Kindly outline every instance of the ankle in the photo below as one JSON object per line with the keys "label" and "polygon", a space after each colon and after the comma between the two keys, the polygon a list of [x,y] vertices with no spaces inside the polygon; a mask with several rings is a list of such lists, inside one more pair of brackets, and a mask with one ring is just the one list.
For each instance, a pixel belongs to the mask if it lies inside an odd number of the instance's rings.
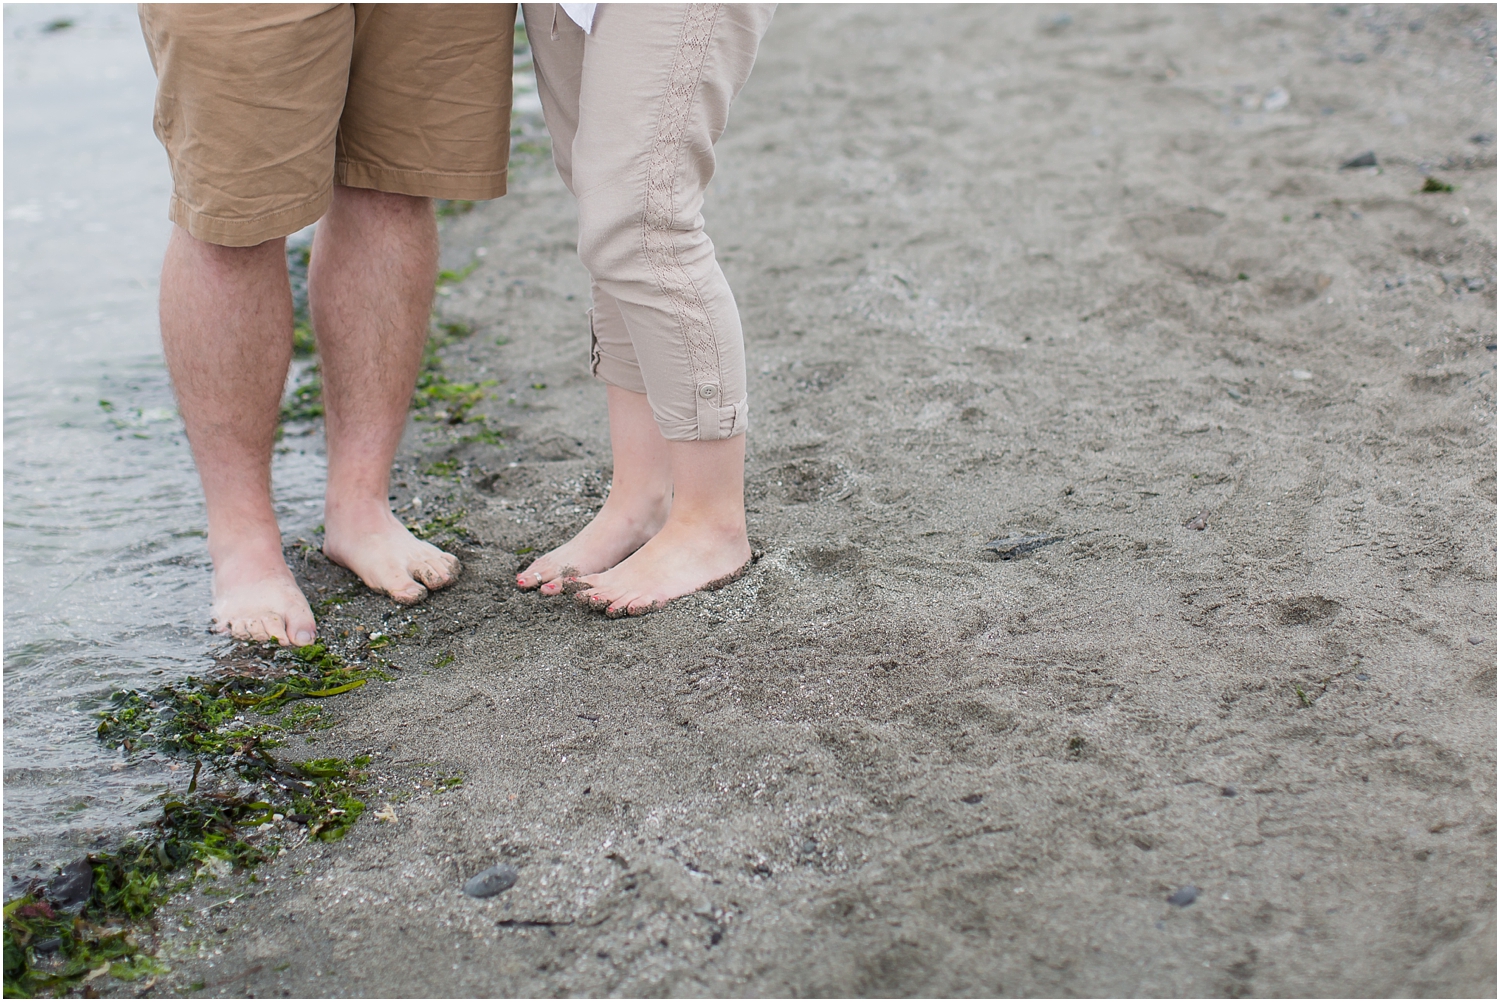
{"label": "ankle", "polygon": [[386,497],[335,498],[331,491],[325,503],[324,521],[325,533],[337,533],[343,531],[361,532],[383,527],[395,519]]}
{"label": "ankle", "polygon": [[726,511],[717,508],[697,509],[684,505],[674,505],[668,519],[668,525],[699,535],[711,536],[729,541],[748,539],[747,523],[743,512]]}
{"label": "ankle", "polygon": [[672,494],[669,485],[635,485],[627,483],[622,485],[612,485],[605,504],[612,514],[617,514],[633,521],[662,523],[666,517],[672,502]]}
{"label": "ankle", "polygon": [[278,526],[245,526],[234,531],[210,531],[207,546],[212,564],[216,571],[237,564],[277,562],[283,561],[282,541]]}

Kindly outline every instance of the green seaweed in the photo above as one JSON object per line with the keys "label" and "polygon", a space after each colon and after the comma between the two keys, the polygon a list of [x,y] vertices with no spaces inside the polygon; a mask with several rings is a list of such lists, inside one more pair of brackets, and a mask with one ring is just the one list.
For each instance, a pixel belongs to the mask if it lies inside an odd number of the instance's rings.
{"label": "green seaweed", "polygon": [[441,421],[454,425],[484,419],[470,416],[471,409],[486,397],[486,388],[496,385],[493,380],[476,383],[459,383],[451,380],[441,373],[428,371],[420,374],[413,399],[413,408],[427,413],[417,415],[418,420]]}
{"label": "green seaweed", "polygon": [[276,843],[258,844],[256,839],[285,821],[306,826],[309,837],[324,841],[340,840],[362,815],[366,805],[357,795],[370,759],[364,756],[348,761],[330,758],[298,763],[278,763],[265,752],[266,741],[250,751],[254,739],[217,764],[253,782],[248,792],[199,792],[200,760],[185,794],[163,793],[161,814],[145,834],[130,837],[113,852],[91,853],[86,858],[93,877],[90,893],[76,916],[62,912],[46,899],[46,883],[38,879],[4,909],[5,997],[31,997],[42,991],[60,992],[77,981],[103,973],[128,981],[167,970],[146,951],[137,935],[166,899],[201,880],[251,870],[274,855]]}
{"label": "green seaweed", "polygon": [[[282,743],[279,735],[296,728],[300,715],[293,720],[280,712],[300,700],[322,699],[352,691],[373,679],[389,680],[390,676],[374,666],[348,663],[320,642],[300,648],[276,650],[263,670],[252,673],[236,670],[205,678],[193,677],[152,691],[122,690],[111,695],[111,707],[101,712],[97,737],[130,752],[152,747],[168,753],[234,761],[244,778],[258,778],[257,769],[274,768],[266,752]],[[252,722],[244,714],[251,709],[260,717],[277,719]],[[259,758],[261,766],[251,766]]]}
{"label": "green seaweed", "polygon": [[436,287],[439,288],[460,283],[466,279],[479,265],[480,261],[474,260],[459,269],[444,269],[439,271],[436,280]]}
{"label": "green seaweed", "polygon": [[459,200],[439,199],[435,201],[436,207],[436,216],[441,219],[446,218],[453,218],[471,212],[477,203],[471,200]]}
{"label": "green seaweed", "polygon": [[1442,181],[1437,178],[1429,176],[1425,180],[1423,185],[1420,190],[1423,193],[1446,193],[1455,191],[1455,186],[1449,183]]}
{"label": "green seaweed", "polygon": [[473,416],[468,419],[468,424],[478,426],[475,431],[462,435],[458,440],[458,444],[481,443],[503,448],[503,439],[507,437],[507,433],[488,427],[483,416]]}
{"label": "green seaweed", "polygon": [[317,347],[315,337],[311,327],[308,323],[298,322],[293,329],[293,355],[299,357],[310,357],[316,354]]}
{"label": "green seaweed", "polygon": [[425,475],[456,479],[459,475],[462,465],[458,459],[450,459],[433,462],[422,471]]}
{"label": "green seaweed", "polygon": [[[340,589],[314,603],[313,610],[316,616],[320,618],[347,602],[367,591],[361,583],[357,582],[346,587]],[[320,534],[324,527],[320,526],[314,531]]]}
{"label": "green seaweed", "polygon": [[439,350],[474,333],[470,325],[460,322],[445,322],[437,326],[428,339],[412,402],[416,419],[458,425],[467,423],[484,424],[484,417],[470,414],[473,407],[487,396],[485,390],[497,384],[492,379],[472,384],[455,382],[444,374]]}
{"label": "green seaweed", "polygon": [[309,293],[309,275],[311,255],[311,247],[307,245],[289,245],[286,249],[288,275],[293,307],[293,353],[298,357],[310,357],[316,354],[316,343],[311,325]]}
{"label": "green seaweed", "polygon": [[280,414],[281,423],[312,421],[323,416],[325,412],[322,396],[321,371],[318,364],[314,363],[302,373],[287,400],[283,403]]}
{"label": "green seaweed", "polygon": [[406,526],[411,533],[419,539],[432,540],[440,536],[450,536],[455,537],[460,534],[459,523],[466,514],[465,510],[459,509],[453,512],[435,515],[424,523],[410,522]]}

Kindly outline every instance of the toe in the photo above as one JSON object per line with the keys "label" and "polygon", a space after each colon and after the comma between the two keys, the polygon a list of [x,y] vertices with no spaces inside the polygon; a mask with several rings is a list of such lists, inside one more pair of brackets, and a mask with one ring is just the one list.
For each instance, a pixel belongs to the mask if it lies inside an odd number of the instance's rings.
{"label": "toe", "polygon": [[262,618],[250,618],[231,622],[230,633],[236,639],[254,642],[261,642],[271,639]]}
{"label": "toe", "polygon": [[287,619],[287,632],[292,643],[299,647],[304,647],[314,642],[316,638],[316,624],[309,610],[306,614],[294,614]]}
{"label": "toe", "polygon": [[541,575],[529,569],[517,576],[516,580],[517,586],[520,590],[532,590],[537,588],[542,584]]}
{"label": "toe", "polygon": [[283,616],[271,614],[263,622],[263,628],[267,636],[263,639],[272,639],[283,645],[290,645],[291,641]]}
{"label": "toe", "polygon": [[436,590],[451,584],[456,577],[456,571],[438,562],[420,564],[416,569],[413,576],[428,589]]}
{"label": "toe", "polygon": [[630,602],[627,606],[628,613],[632,616],[642,616],[659,610],[664,603],[640,598]]}
{"label": "toe", "polygon": [[553,580],[541,585],[539,590],[541,594],[551,597],[563,593],[565,586],[565,582],[561,580]]}
{"label": "toe", "polygon": [[390,588],[387,593],[397,602],[404,605],[417,604],[427,597],[429,590],[415,580],[409,580],[403,584]]}

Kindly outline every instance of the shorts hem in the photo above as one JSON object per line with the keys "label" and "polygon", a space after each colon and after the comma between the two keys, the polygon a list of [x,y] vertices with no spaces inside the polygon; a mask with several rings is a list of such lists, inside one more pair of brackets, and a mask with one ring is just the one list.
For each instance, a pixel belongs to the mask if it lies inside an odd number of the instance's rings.
{"label": "shorts hem", "polygon": [[317,221],[327,210],[331,203],[332,193],[330,188],[306,203],[260,216],[234,219],[215,216],[192,209],[174,193],[169,204],[168,218],[195,238],[215,245],[231,247],[251,247],[295,232]]}
{"label": "shorts hem", "polygon": [[339,159],[335,165],[334,182],[347,187],[364,188],[411,196],[478,201],[502,197],[507,191],[507,169],[481,174],[448,174],[426,171],[406,171]]}

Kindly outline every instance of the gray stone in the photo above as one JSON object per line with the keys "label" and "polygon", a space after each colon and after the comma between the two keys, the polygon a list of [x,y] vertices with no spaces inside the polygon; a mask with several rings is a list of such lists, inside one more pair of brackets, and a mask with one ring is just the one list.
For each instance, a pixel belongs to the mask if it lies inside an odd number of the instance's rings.
{"label": "gray stone", "polygon": [[45,890],[46,899],[58,910],[75,913],[80,912],[91,896],[94,878],[93,868],[88,858],[84,857],[73,862],[62,868],[61,872],[47,883]]}
{"label": "gray stone", "polygon": [[995,555],[994,559],[1005,561],[1012,560],[1042,548],[1063,540],[1062,535],[1012,535],[992,540],[984,545],[984,549]]}
{"label": "gray stone", "polygon": [[1166,899],[1172,905],[1184,908],[1194,903],[1199,895],[1199,891],[1194,885],[1186,885],[1175,892]]}
{"label": "gray stone", "polygon": [[490,897],[509,889],[517,882],[519,874],[515,868],[505,864],[497,864],[471,877],[463,886],[463,893],[471,897],[482,898]]}

